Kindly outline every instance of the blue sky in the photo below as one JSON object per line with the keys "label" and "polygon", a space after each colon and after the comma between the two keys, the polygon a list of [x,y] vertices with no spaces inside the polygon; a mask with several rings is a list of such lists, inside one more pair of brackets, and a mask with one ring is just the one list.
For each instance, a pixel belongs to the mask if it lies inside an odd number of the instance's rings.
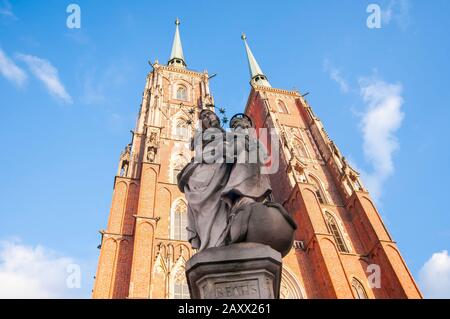
{"label": "blue sky", "polygon": [[[427,296],[450,297],[450,218],[445,205],[450,177],[448,132],[450,89],[450,36],[450,3],[444,0],[426,1],[401,0],[365,1],[282,1],[275,4],[262,1],[132,1],[72,1],[81,7],[81,29],[69,29],[66,25],[68,1],[0,1],[0,134],[2,178],[0,185],[0,279],[10,284],[0,292],[0,297],[13,293],[21,297],[26,286],[30,296],[89,297],[98,256],[99,230],[106,227],[112,193],[113,180],[121,150],[130,140],[149,67],[147,60],[165,63],[169,57],[174,30],[174,20],[178,15],[185,58],[190,69],[219,74],[210,82],[217,106],[226,107],[229,114],[242,111],[250,90],[247,64],[240,34],[245,31],[254,54],[274,87],[310,92],[307,99],[344,155],[362,172],[365,183],[374,194],[381,214],[412,272]],[[67,289],[65,267],[68,262],[81,265],[81,289]],[[367,5],[377,3],[383,12],[381,29],[369,29],[366,25]],[[48,269],[53,269],[54,282],[48,283]]]}

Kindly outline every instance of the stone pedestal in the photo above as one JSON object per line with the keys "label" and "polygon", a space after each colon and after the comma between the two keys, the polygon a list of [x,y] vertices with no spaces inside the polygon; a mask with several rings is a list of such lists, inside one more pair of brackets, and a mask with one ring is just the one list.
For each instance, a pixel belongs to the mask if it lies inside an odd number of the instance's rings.
{"label": "stone pedestal", "polygon": [[282,266],[282,261],[281,254],[270,247],[266,245],[254,243],[237,243],[229,246],[210,248],[196,254],[186,263],[186,277],[188,282],[191,299],[277,299],[279,296]]}

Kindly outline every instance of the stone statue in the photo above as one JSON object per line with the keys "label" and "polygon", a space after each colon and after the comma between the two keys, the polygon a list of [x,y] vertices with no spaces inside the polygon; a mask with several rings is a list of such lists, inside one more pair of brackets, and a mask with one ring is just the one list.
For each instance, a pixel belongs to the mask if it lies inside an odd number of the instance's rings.
{"label": "stone statue", "polygon": [[118,172],[117,176],[125,176],[128,174],[129,162],[130,164],[131,148],[132,146],[130,142],[121,153],[120,156]]}
{"label": "stone statue", "polygon": [[233,215],[242,207],[250,203],[263,201],[271,192],[270,183],[267,176],[260,173],[261,168],[267,156],[263,146],[256,138],[253,133],[251,119],[244,114],[238,113],[231,119],[230,124],[231,132],[227,134],[227,154],[231,156],[232,162],[232,166],[229,178],[225,187],[222,191],[222,198],[227,204],[230,209],[229,214]]}
{"label": "stone statue", "polygon": [[[200,113],[199,117],[201,129],[195,133],[192,144],[192,148],[196,147],[196,156],[182,170],[178,175],[178,186],[181,192],[183,192],[188,202],[188,215],[187,224],[188,240],[194,248],[200,251],[206,248],[213,247],[218,247],[224,245],[224,241],[225,231],[227,227],[228,211],[226,204],[221,198],[221,191],[225,186],[229,176],[231,166],[223,161],[215,161],[214,157],[216,156],[213,151],[217,145],[222,145],[225,135],[225,131],[221,128],[219,119],[215,113],[207,109],[203,109]],[[200,155],[200,160],[194,159]]]}
{"label": "stone statue", "polygon": [[253,242],[267,245],[278,251],[284,256],[291,248],[296,225],[289,215],[281,205],[267,200],[271,192],[270,183],[267,175],[261,173],[267,154],[263,146],[254,135],[252,120],[244,114],[236,114],[230,121],[231,132],[225,132],[220,126],[220,120],[214,112],[204,109],[200,114],[201,130],[194,135],[192,146],[196,148],[195,157],[178,175],[178,185],[180,190],[185,193],[188,204],[188,222],[187,226],[188,238],[192,246],[200,251],[207,248],[225,246],[242,242]]}
{"label": "stone statue", "polygon": [[288,253],[293,243],[293,234],[296,228],[296,224],[282,205],[269,201],[268,196],[272,193],[268,176],[260,171],[268,157],[264,145],[256,138],[251,118],[246,115],[240,113],[233,116],[230,121],[231,135],[234,141],[235,160],[226,186],[222,193],[223,200],[228,201],[233,200],[229,213],[229,218],[227,226],[227,234],[225,244],[229,245],[234,243],[245,242],[262,243],[270,246],[284,256]]}
{"label": "stone statue", "polygon": [[155,132],[151,132],[151,133],[147,140],[147,160],[150,162],[154,162],[157,152],[159,146],[157,140],[157,133]]}

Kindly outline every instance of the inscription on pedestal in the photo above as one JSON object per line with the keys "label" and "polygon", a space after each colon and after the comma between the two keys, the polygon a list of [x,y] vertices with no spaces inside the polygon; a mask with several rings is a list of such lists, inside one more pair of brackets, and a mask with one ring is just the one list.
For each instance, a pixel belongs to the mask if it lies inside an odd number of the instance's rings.
{"label": "inscription on pedestal", "polygon": [[279,292],[281,273],[281,254],[270,247],[265,245],[254,243],[242,243],[221,247],[210,248],[193,256],[186,264],[186,274],[192,299],[268,299],[278,298]]}
{"label": "inscription on pedestal", "polygon": [[258,279],[254,279],[250,280],[241,280],[226,282],[217,282],[210,286],[205,285],[203,288],[203,294],[205,298],[218,299],[257,299],[261,297],[259,288]]}

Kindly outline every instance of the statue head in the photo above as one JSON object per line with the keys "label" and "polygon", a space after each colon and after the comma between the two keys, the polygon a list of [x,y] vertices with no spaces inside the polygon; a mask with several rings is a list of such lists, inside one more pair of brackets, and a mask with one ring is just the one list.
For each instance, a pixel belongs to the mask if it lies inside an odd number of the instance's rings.
{"label": "statue head", "polygon": [[239,127],[243,129],[247,129],[253,127],[253,123],[250,117],[242,113],[238,113],[233,116],[230,121],[230,127],[232,130],[236,130]]}
{"label": "statue head", "polygon": [[211,128],[220,128],[220,120],[218,116],[212,111],[208,109],[204,109],[200,112],[199,117],[200,122],[201,120],[202,129],[205,130]]}

